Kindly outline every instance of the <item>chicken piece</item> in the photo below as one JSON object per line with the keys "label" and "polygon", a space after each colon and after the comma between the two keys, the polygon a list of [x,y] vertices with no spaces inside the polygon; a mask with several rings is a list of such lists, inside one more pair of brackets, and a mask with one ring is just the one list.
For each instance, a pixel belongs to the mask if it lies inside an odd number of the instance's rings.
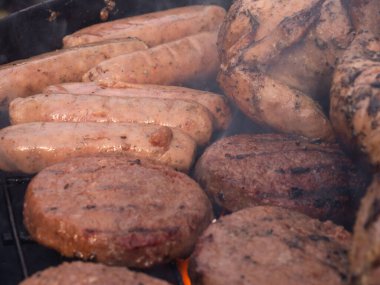
{"label": "chicken piece", "polygon": [[218,38],[218,45],[219,53],[222,64],[218,80],[220,85],[227,95],[233,99],[240,109],[254,121],[264,124],[283,132],[300,134],[312,138],[319,138],[332,141],[334,137],[330,123],[315,99],[321,102],[327,101],[329,93],[330,83],[336,60],[352,40],[352,28],[346,7],[341,1],[327,0],[313,0],[309,1],[297,0],[282,1],[278,0],[269,1],[261,0],[256,1],[240,0],[234,2],[220,31]]}
{"label": "chicken piece", "polygon": [[379,284],[380,270],[380,266],[379,262],[380,258],[380,182],[380,176],[377,174],[367,192],[366,196],[362,199],[354,230],[353,241],[350,253],[350,263],[352,279],[352,284],[369,285],[374,285]]}
{"label": "chicken piece", "polygon": [[380,89],[380,40],[366,31],[357,35],[349,48],[344,54],[339,62],[333,78],[331,94],[330,117],[334,128],[338,137],[347,150],[355,152],[365,156],[370,163],[376,167],[380,166]]}
{"label": "chicken piece", "polygon": [[350,13],[352,20],[354,26],[357,31],[361,30],[365,30],[369,31],[377,36],[380,36],[380,0],[350,0]]}

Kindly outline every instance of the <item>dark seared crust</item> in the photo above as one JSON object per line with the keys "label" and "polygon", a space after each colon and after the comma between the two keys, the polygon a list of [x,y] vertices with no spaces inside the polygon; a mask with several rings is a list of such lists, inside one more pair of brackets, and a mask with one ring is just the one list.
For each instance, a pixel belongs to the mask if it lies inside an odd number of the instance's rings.
{"label": "dark seared crust", "polygon": [[196,248],[190,259],[190,274],[194,285],[231,285],[253,284],[268,285],[304,284],[315,285],[344,284],[347,278],[348,263],[347,258],[347,252],[350,242],[350,234],[341,227],[335,225],[330,222],[321,222],[298,213],[280,207],[261,207],[248,208],[223,217],[205,231],[197,243]]}
{"label": "dark seared crust", "polygon": [[[372,183],[367,192],[366,196],[362,199],[360,208],[354,229],[353,242],[350,254],[350,264],[352,275],[352,283],[355,284],[366,285],[379,284],[380,280],[380,209],[380,175],[375,175]],[[376,279],[378,283],[374,283]]]}
{"label": "dark seared crust", "polygon": [[368,158],[369,162],[377,167],[380,165],[380,151],[378,147],[378,139],[380,120],[378,115],[380,108],[380,40],[369,33],[364,32],[357,35],[351,45],[343,55],[335,71],[331,91],[330,118],[337,135],[342,143],[349,151],[353,151]]}
{"label": "dark seared crust", "polygon": [[313,141],[301,137],[279,134],[266,134],[262,135],[240,135],[224,138],[209,147],[198,161],[195,170],[195,177],[214,203],[229,211],[234,211],[256,205],[266,205],[279,206],[296,210],[312,217],[323,220],[330,219],[340,224],[352,225],[358,201],[366,187],[366,180],[336,145]]}
{"label": "dark seared crust", "polygon": [[43,271],[35,273],[33,276],[23,281],[20,285],[74,285],[103,285],[107,284],[112,285],[170,285],[166,281],[160,280],[141,273],[131,271],[125,268],[117,267],[111,267],[99,264],[79,262],[74,262],[72,263],[64,263],[57,267],[51,267]]}
{"label": "dark seared crust", "polygon": [[211,207],[207,197],[197,184],[187,176],[166,167],[136,160],[128,160],[122,157],[89,157],[74,159],[48,167],[39,173],[30,183],[27,190],[24,207],[24,222],[33,239],[44,245],[55,249],[67,256],[95,260],[108,264],[123,265],[142,268],[166,262],[172,259],[189,255],[198,236],[205,229],[212,219]]}

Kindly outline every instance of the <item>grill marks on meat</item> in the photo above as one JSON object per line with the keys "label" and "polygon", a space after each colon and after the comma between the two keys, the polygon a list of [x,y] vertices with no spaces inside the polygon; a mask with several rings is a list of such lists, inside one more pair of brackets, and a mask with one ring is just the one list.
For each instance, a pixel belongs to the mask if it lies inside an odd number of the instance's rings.
{"label": "grill marks on meat", "polygon": [[347,149],[366,156],[371,164],[378,168],[380,161],[380,153],[378,149],[379,139],[379,112],[380,90],[379,86],[380,80],[380,40],[367,32],[364,32],[357,35],[351,45],[344,54],[340,60],[335,72],[331,92],[330,117],[334,128],[340,140]]}
{"label": "grill marks on meat", "polygon": [[212,218],[211,207],[206,195],[195,182],[185,175],[166,167],[139,160],[129,160],[124,157],[90,157],[74,159],[46,168],[37,175],[28,186],[24,208],[24,222],[32,237],[42,244],[57,250],[66,256],[97,260],[102,263],[143,268],[166,262],[174,258],[184,257],[190,253],[197,238],[210,222]]}
{"label": "grill marks on meat", "polygon": [[358,201],[365,189],[366,183],[365,177],[361,175],[350,161],[340,150],[337,145],[312,141],[301,137],[275,134],[266,135],[239,135],[222,139],[209,147],[198,161],[195,170],[195,178],[205,190],[214,203],[229,211],[235,211],[247,207],[259,205],[273,205],[293,209],[322,220],[330,219],[350,227],[353,223]]}
{"label": "grill marks on meat", "polygon": [[170,285],[166,282],[149,276],[142,273],[133,272],[125,268],[119,267],[110,267],[100,264],[77,262],[73,262],[71,263],[64,263],[56,267],[51,267],[43,271],[38,272],[29,278],[23,281],[20,285],[44,285],[48,284],[63,285],[70,285],[74,284],[83,285],[102,285],[106,284],[119,285],[126,285],[124,284],[133,285]]}
{"label": "grill marks on meat", "polygon": [[218,42],[219,52],[222,64],[218,79],[222,89],[238,106],[242,111],[254,121],[280,131],[302,135],[311,138],[319,138],[332,141],[334,136],[330,123],[317,101],[326,105],[329,92],[332,73],[337,59],[352,40],[352,28],[344,1],[324,0],[303,1],[298,0],[284,1],[277,0],[269,1],[262,0],[256,1],[236,1],[228,13],[219,33]]}
{"label": "grill marks on meat", "polygon": [[222,218],[208,227],[199,240],[190,261],[190,275],[195,285],[248,284],[276,285],[281,284],[345,284],[348,277],[348,265],[347,254],[350,242],[350,234],[340,227],[328,222],[323,223],[298,213],[283,208],[258,206],[258,207],[244,209]]}
{"label": "grill marks on meat", "polygon": [[380,238],[379,234],[380,228],[380,175],[375,175],[372,183],[368,189],[367,193],[363,199],[362,199],[354,230],[353,242],[350,254],[350,261],[352,276],[352,284],[369,285],[378,284],[380,274]]}

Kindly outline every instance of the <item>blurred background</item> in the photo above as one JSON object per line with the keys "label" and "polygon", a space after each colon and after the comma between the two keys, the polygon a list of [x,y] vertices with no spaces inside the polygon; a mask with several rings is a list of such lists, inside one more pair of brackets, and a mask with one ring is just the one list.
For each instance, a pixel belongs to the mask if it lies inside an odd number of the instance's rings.
{"label": "blurred background", "polygon": [[43,0],[0,0],[0,17],[3,17],[12,12],[23,9],[29,6],[31,6],[40,2],[43,2]]}

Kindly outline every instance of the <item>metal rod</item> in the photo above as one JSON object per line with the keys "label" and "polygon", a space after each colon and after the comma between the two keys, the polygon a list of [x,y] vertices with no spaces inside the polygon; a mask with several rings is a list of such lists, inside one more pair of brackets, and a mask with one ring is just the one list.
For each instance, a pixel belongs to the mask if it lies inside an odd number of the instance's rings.
{"label": "metal rod", "polygon": [[17,251],[21,266],[24,279],[28,277],[28,272],[23,252],[20,242],[16,225],[13,211],[9,192],[8,188],[6,186],[2,186],[6,201],[9,218],[11,224],[13,237],[16,245]]}

